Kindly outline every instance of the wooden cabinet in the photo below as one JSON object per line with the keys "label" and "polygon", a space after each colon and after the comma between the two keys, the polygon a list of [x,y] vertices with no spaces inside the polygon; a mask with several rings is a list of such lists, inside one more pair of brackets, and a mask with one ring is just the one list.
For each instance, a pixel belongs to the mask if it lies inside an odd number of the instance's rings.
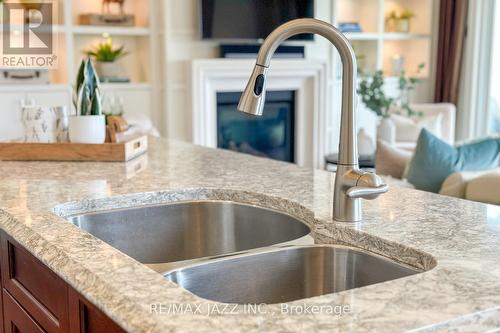
{"label": "wooden cabinet", "polygon": [[81,332],[89,333],[104,332],[108,333],[125,332],[120,327],[70,286],[25,249],[12,238],[4,233],[0,232],[1,263],[0,267],[3,305],[3,324],[0,328],[0,332],[35,332],[62,333],[66,332],[77,333]]}
{"label": "wooden cabinet", "polygon": [[6,290],[3,290],[4,310],[4,315],[5,321],[4,325],[6,333],[41,333],[45,332],[37,323],[19,304]]}
{"label": "wooden cabinet", "polygon": [[117,324],[112,321],[91,303],[72,289],[69,294],[70,333],[77,333],[81,332],[92,333],[104,332],[109,333],[119,333],[123,331]]}
{"label": "wooden cabinet", "polygon": [[1,239],[2,255],[2,279],[3,288],[9,292],[26,311],[48,332],[66,332],[68,329],[68,316],[67,309],[68,289],[67,284],[38,260],[11,238],[6,235]]}

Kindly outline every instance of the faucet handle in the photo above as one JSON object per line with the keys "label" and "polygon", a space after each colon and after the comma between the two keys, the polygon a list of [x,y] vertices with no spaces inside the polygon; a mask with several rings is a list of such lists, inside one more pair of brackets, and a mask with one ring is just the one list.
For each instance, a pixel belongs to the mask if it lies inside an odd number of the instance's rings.
{"label": "faucet handle", "polygon": [[358,172],[362,172],[356,182],[356,185],[350,188],[346,192],[346,196],[353,199],[358,198],[362,198],[370,200],[375,198],[384,193],[388,191],[389,186],[383,182],[382,178],[374,173],[358,171]]}
{"label": "faucet handle", "polygon": [[357,198],[362,198],[370,200],[373,199],[377,198],[380,194],[386,193],[388,191],[389,187],[387,184],[383,184],[376,187],[360,186],[356,186],[351,188],[346,191],[346,195],[350,198],[354,199]]}

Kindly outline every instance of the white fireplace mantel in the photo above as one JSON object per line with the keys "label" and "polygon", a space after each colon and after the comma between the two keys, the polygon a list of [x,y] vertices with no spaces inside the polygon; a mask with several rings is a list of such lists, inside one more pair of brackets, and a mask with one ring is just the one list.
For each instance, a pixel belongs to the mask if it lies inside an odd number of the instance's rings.
{"label": "white fireplace mantel", "polygon": [[[326,66],[322,62],[298,59],[277,59],[272,61],[267,77],[267,90],[295,90],[295,151],[296,163],[302,166],[320,168],[326,153],[325,148],[325,143],[327,132],[327,118],[325,110],[325,76]],[[255,60],[227,59],[208,59],[192,61],[192,131],[194,143],[210,147],[217,147],[217,126],[216,93],[221,92],[242,92],[254,66]]]}

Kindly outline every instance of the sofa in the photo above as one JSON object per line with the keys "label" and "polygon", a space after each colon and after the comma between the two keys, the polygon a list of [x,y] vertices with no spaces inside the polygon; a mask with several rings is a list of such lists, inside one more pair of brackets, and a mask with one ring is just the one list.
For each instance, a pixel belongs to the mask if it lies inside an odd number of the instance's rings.
{"label": "sofa", "polygon": [[[452,173],[444,180],[438,193],[444,195],[485,203],[500,205],[500,164],[499,167],[487,170],[479,171],[465,171]],[[381,175],[390,186],[411,188],[415,187],[405,179],[409,163],[413,155],[412,152],[396,147],[390,145],[383,141],[377,140],[376,163],[376,167],[377,173]]]}
{"label": "sofa", "polygon": [[391,117],[396,128],[396,141],[394,146],[398,148],[413,151],[416,145],[416,141],[421,128],[425,127],[438,137],[450,144],[453,144],[455,139],[456,109],[455,105],[448,103],[421,103],[410,105],[414,111],[422,114],[422,117],[418,118],[410,119],[404,116],[392,115]]}

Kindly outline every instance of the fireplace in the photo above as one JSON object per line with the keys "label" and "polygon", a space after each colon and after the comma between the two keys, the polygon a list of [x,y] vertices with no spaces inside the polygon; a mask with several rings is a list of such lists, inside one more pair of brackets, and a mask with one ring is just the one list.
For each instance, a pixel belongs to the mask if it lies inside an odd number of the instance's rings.
{"label": "fireplace", "polygon": [[295,108],[295,91],[267,91],[266,100],[263,116],[255,116],[236,111],[241,92],[220,92],[216,93],[217,109],[217,147],[258,156],[289,162],[295,162],[294,150]]}
{"label": "fireplace", "polygon": [[[338,144],[337,114],[326,113],[325,81],[326,77],[326,66],[316,60],[290,59],[274,59],[266,79],[267,91],[264,115],[255,119],[236,111],[238,100],[243,89],[255,64],[255,59],[199,59],[192,62],[191,71],[191,113],[177,112],[176,116],[187,116],[191,121],[192,139],[194,143],[213,148],[222,147],[244,151],[250,151],[259,155],[293,162],[301,166],[321,168],[324,162],[324,156],[329,152],[334,152]],[[219,138],[219,127],[232,128],[228,124],[232,122],[241,126],[246,122],[243,132],[248,131],[250,135],[245,135],[245,141],[256,141],[256,132],[260,130],[257,126],[273,124],[272,128],[280,135],[264,134],[261,144],[272,143],[272,147],[267,146],[255,148],[250,142],[246,143],[230,132]],[[277,102],[273,109],[269,109],[271,99]],[[280,111],[281,105],[287,105],[287,111]],[[219,115],[219,102],[224,105]],[[228,141],[228,135],[234,135]],[[274,131],[267,129],[268,134]],[[275,125],[278,123],[289,125]]]}

